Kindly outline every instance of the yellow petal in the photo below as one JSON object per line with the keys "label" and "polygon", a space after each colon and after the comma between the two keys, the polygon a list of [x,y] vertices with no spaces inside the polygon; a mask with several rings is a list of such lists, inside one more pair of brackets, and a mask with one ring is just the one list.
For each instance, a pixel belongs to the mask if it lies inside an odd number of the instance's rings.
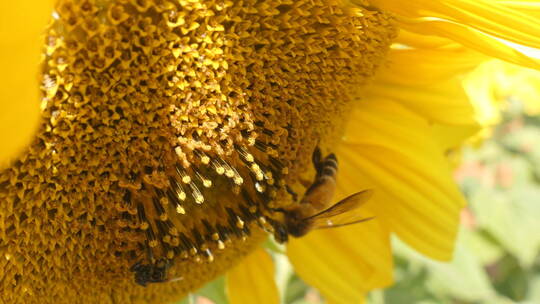
{"label": "yellow petal", "polygon": [[396,39],[396,43],[409,47],[416,49],[441,49],[446,48],[456,43],[452,41],[443,37],[425,35],[409,31],[405,30],[407,29],[400,28],[398,36]]}
{"label": "yellow petal", "polygon": [[473,126],[491,124],[493,117],[500,109],[492,104],[487,104],[481,99],[476,99],[470,93],[475,91],[466,90],[463,81],[463,74],[470,74],[484,62],[489,61],[487,57],[477,52],[468,50],[462,47],[452,47],[440,49],[395,49],[390,52],[388,65],[383,67],[370,86],[365,89],[364,95],[366,99],[377,99],[381,98],[393,100],[423,116],[431,122],[444,124]]}
{"label": "yellow petal", "polygon": [[451,39],[458,42],[464,46],[490,56],[527,67],[538,69],[540,68],[540,62],[527,56],[516,49],[512,46],[501,41],[493,37],[466,26],[445,21],[435,20],[428,21],[408,22],[402,22],[401,26],[407,30],[428,35],[437,35]]}
{"label": "yellow petal", "polygon": [[366,292],[372,289],[387,286],[392,282],[392,258],[390,250],[388,231],[375,219],[359,224],[337,228],[314,231],[302,238],[290,240],[287,249],[287,254],[297,273],[309,284],[317,288],[330,303],[357,303],[363,301]]}
{"label": "yellow petal", "polygon": [[269,254],[261,248],[256,250],[243,260],[242,262],[227,273],[227,291],[230,304],[250,304],[254,303],[267,304],[274,304],[279,303],[279,295],[277,287],[274,280],[274,264]]}
{"label": "yellow petal", "polygon": [[378,97],[390,98],[426,117],[434,121],[451,124],[474,124],[476,121],[476,114],[466,95],[458,79],[435,85],[421,87],[419,86],[403,86],[379,83],[373,86],[377,91],[368,96],[376,95]]}
{"label": "yellow petal", "polygon": [[[393,51],[389,67],[384,69],[371,85],[366,89],[365,96],[368,100],[382,98],[397,101],[402,105],[422,115],[431,121],[448,124],[456,124],[475,125],[478,119],[474,106],[470,101],[462,85],[460,78],[456,77],[455,73],[471,69],[474,64],[478,64],[478,58],[463,59],[451,60],[459,57],[456,52],[453,57],[446,51],[440,52],[429,50],[409,50],[407,51]],[[442,64],[435,59],[441,59],[440,54],[447,54],[449,64]],[[433,75],[433,79],[428,78]]]}
{"label": "yellow petal", "polygon": [[517,10],[534,18],[539,19],[540,17],[540,2],[537,0],[495,0],[494,2],[507,8]]}
{"label": "yellow petal", "polygon": [[354,112],[346,133],[344,145],[339,149],[337,154],[341,164],[340,170],[352,170],[351,178],[361,186],[375,189],[372,205],[379,219],[384,222],[405,241],[421,252],[435,259],[448,260],[452,254],[458,223],[459,213],[465,202],[451,176],[450,167],[443,154],[440,144],[434,138],[430,126],[426,120],[396,103],[386,100],[371,100],[360,109]]}
{"label": "yellow petal", "polygon": [[500,105],[503,100],[496,95],[495,88],[504,85],[504,82],[498,81],[497,77],[502,71],[495,66],[491,65],[490,62],[486,62],[467,75],[463,81],[465,89],[470,97],[474,102],[479,121],[483,125],[487,125],[492,126],[496,124],[501,120]]}
{"label": "yellow petal", "polygon": [[0,167],[24,147],[29,141],[36,128],[39,117],[39,97],[38,74],[40,53],[44,40],[41,34],[46,25],[52,10],[52,0],[41,0],[39,1],[1,1],[0,6],[0,65],[2,69],[0,76],[0,127]]}
{"label": "yellow petal", "polygon": [[442,150],[442,151],[446,152],[450,149],[458,148],[462,146],[467,139],[469,139],[479,132],[481,129],[480,125],[455,125],[437,124],[433,124],[432,127],[434,138],[439,144]]}
{"label": "yellow petal", "polygon": [[379,71],[376,80],[390,83],[410,85],[428,85],[448,80],[454,78],[456,74],[464,73],[471,70],[479,64],[489,59],[481,54],[459,47],[460,48],[442,49],[392,49],[388,56],[388,64]]}
{"label": "yellow petal", "polygon": [[500,120],[500,114],[499,109],[501,105],[505,103],[508,98],[519,100],[524,104],[525,110],[528,114],[533,115],[540,113],[540,71],[525,68],[497,60],[492,60],[481,65],[466,77],[464,81],[465,87],[468,93],[474,100],[479,109],[483,110],[482,115],[484,121],[494,124]]}
{"label": "yellow petal", "polygon": [[540,48],[540,24],[535,16],[526,13],[508,6],[504,6],[492,0],[441,0],[437,1],[429,0],[404,1],[390,0],[372,0],[373,4],[382,8],[396,13],[403,16],[415,18],[422,17],[435,17],[452,21],[469,26],[490,35],[530,47]]}

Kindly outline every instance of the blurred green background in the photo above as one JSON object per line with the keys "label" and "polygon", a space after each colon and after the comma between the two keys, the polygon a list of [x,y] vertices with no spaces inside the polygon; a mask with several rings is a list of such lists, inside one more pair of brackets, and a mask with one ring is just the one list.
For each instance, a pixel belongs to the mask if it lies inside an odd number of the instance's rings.
{"label": "blurred green background", "polygon": [[[477,147],[464,149],[460,167],[455,171],[456,178],[470,205],[461,213],[462,224],[454,259],[451,263],[434,262],[418,254],[397,239],[393,240],[395,256],[395,285],[389,288],[372,292],[367,303],[374,304],[441,303],[445,304],[506,303],[540,303],[540,117],[527,115],[519,102],[509,101],[503,122],[494,130],[492,136]],[[292,304],[324,303],[324,299],[312,288],[306,285],[294,272],[283,255],[275,254],[277,268],[276,279],[278,287],[284,296],[283,303]],[[227,304],[224,288],[224,278],[219,278],[181,303],[211,304]]]}

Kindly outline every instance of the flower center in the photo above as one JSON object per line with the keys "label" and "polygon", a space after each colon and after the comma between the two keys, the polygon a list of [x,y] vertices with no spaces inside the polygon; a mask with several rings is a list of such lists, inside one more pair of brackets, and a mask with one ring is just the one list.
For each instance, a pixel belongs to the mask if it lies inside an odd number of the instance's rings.
{"label": "flower center", "polygon": [[[314,146],[337,141],[345,114],[357,88],[368,80],[382,61],[395,32],[388,16],[377,10],[350,7],[339,1],[186,1],[82,1],[60,0],[54,15],[55,19],[47,33],[43,79],[43,124],[38,136],[27,154],[0,175],[1,195],[16,216],[10,216],[1,231],[10,255],[18,254],[32,260],[23,273],[31,273],[38,282],[70,281],[97,273],[96,283],[105,279],[117,282],[101,289],[107,294],[112,287],[137,293],[128,267],[137,262],[151,264],[163,258],[174,262],[171,273],[185,278],[166,286],[175,286],[176,294],[192,290],[226,269],[265,237],[272,208],[291,204],[291,198],[284,186],[297,184],[299,176],[308,168]],[[26,247],[19,235],[30,225],[34,243],[48,245]],[[161,284],[153,284],[143,292],[150,295],[159,291]],[[31,282],[16,273],[9,280]],[[52,255],[66,256],[63,260],[54,263]]]}

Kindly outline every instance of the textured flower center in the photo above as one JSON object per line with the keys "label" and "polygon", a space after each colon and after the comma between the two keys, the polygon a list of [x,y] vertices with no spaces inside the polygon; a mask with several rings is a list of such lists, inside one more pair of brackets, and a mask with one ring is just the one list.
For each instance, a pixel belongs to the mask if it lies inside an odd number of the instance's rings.
{"label": "textured flower center", "polygon": [[[349,103],[354,98],[356,89],[368,80],[382,61],[395,32],[387,15],[379,11],[348,6],[340,1],[148,1],[78,1],[60,0],[54,13],[55,20],[47,32],[43,77],[42,128],[30,150],[10,168],[0,173],[0,195],[3,210],[0,214],[0,235],[5,259],[0,256],[0,266],[4,271],[3,287],[16,286],[12,298],[34,295],[85,293],[97,298],[147,297],[177,297],[216,276],[245,254],[266,235],[262,230],[270,230],[271,208],[291,204],[291,198],[284,185],[295,185],[299,177],[309,166],[312,151],[317,144],[325,145],[336,140]],[[151,263],[164,258],[174,262],[170,274],[185,278],[175,283],[152,284],[145,289],[135,285],[128,269],[135,262]]]}

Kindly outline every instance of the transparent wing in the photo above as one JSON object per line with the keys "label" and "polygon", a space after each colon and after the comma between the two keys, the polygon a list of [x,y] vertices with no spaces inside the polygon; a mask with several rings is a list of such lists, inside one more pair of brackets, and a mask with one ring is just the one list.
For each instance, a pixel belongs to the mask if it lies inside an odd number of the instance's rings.
{"label": "transparent wing", "polygon": [[373,217],[367,217],[359,212],[357,209],[361,207],[366,202],[371,198],[373,191],[369,189],[354,194],[342,200],[330,207],[320,212],[305,219],[313,221],[313,228],[316,229],[333,228],[358,223],[369,220]]}
{"label": "transparent wing", "polygon": [[351,220],[344,220],[345,222],[340,224],[336,224],[335,222],[330,219],[325,222],[326,223],[315,223],[313,227],[315,227],[312,229],[320,229],[337,228],[339,227],[352,225],[363,222],[368,221],[376,217],[373,216],[371,217],[366,217],[355,220],[349,221]]}

